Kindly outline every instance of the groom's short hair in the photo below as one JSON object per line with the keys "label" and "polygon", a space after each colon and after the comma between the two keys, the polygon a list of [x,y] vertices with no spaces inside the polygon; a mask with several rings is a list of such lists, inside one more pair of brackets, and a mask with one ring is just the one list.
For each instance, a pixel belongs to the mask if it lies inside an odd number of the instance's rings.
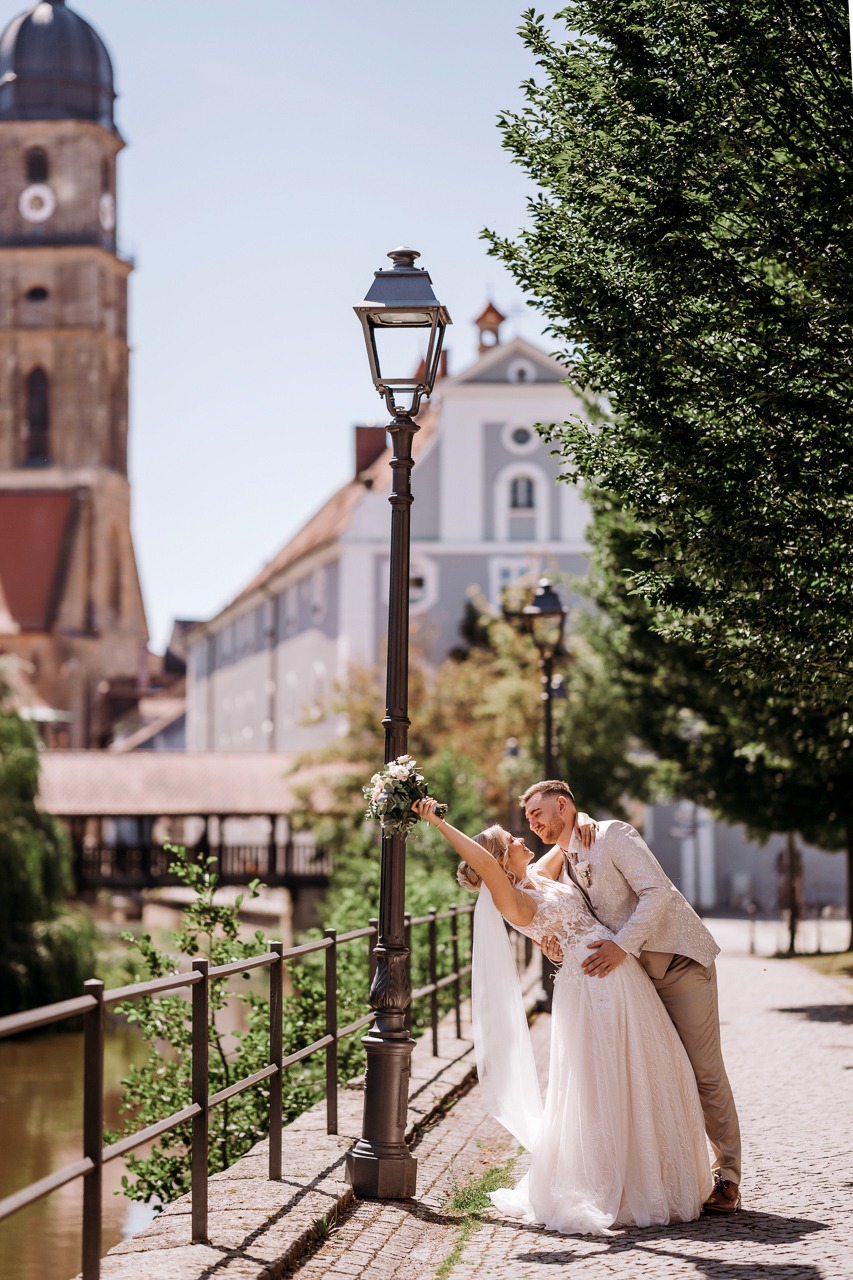
{"label": "groom's short hair", "polygon": [[535,795],[564,795],[576,806],[575,798],[568,784],[561,780],[545,780],[532,785],[518,798],[520,806],[525,808],[530,799]]}

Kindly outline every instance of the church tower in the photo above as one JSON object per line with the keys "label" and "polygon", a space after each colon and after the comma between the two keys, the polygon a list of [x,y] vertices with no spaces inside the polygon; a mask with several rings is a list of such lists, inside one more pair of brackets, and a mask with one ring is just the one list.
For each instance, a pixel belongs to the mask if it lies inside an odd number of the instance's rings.
{"label": "church tower", "polygon": [[107,48],[93,28],[61,0],[44,0],[12,20],[0,36],[0,405],[0,581],[7,609],[0,617],[0,651],[24,658],[45,719],[65,723],[69,746],[104,745],[115,720],[133,707],[146,676],[147,630],[130,529],[130,491],[127,474],[128,389],[127,282],[133,265],[118,251],[116,216],[117,157],[124,144],[114,121],[113,71]]}

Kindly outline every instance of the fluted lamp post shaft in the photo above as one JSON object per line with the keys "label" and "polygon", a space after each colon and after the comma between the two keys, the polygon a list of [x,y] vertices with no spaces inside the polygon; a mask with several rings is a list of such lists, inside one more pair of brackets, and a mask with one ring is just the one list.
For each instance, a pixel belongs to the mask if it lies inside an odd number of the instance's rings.
{"label": "fluted lamp post shaft", "polygon": [[[412,445],[418,426],[414,420],[422,398],[430,395],[437,373],[444,332],[451,319],[433,293],[428,273],[413,266],[418,252],[403,247],[388,254],[395,266],[378,272],[364,302],[354,308],[362,321],[373,381],[393,417],[388,428],[392,443],[391,523],[385,730],[385,763],[407,752],[408,716],[409,599]],[[375,1020],[363,1041],[367,1053],[362,1135],[347,1155],[347,1176],[357,1196],[398,1199],[415,1195],[417,1164],[405,1141],[411,1055],[414,1043],[404,1023],[411,998],[405,928],[405,836],[382,836],[378,941],[373,953],[376,964],[369,997]],[[428,330],[426,357],[414,377],[391,376],[382,360],[382,338],[390,331],[415,329]]]}

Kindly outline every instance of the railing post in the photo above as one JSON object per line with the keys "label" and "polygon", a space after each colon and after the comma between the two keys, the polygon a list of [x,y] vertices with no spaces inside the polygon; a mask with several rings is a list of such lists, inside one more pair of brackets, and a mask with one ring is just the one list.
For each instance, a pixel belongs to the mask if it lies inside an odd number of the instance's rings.
{"label": "railing post", "polygon": [[450,909],[450,922],[452,933],[451,937],[453,970],[455,977],[453,988],[454,994],[455,1026],[456,1039],[461,1039],[462,1035],[461,1016],[461,984],[458,928],[459,922],[457,905],[453,904]]}
{"label": "railing post", "polygon": [[191,1217],[192,1243],[207,1242],[208,1222],[209,1110],[208,1105],[209,1076],[208,1071],[209,1031],[209,959],[197,958],[192,961],[192,970],[201,974],[201,979],[192,988],[192,1103],[199,1106],[200,1110],[192,1119]]}
{"label": "railing post", "polygon": [[279,958],[271,963],[269,974],[269,1004],[270,1018],[269,1041],[269,1064],[277,1066],[277,1073],[269,1079],[269,1180],[281,1181],[282,1165],[282,1104],[283,1074],[282,1061],[283,1055],[282,1032],[283,1002],[283,942],[275,941],[270,944],[270,949]]}
{"label": "railing post", "polygon": [[96,978],[84,982],[84,993],[94,997],[98,1004],[84,1013],[84,1083],[83,1154],[94,1162],[94,1169],[84,1176],[83,1208],[82,1280],[99,1280],[100,1268],[102,1217],[103,1086],[104,1054],[104,983]]}
{"label": "railing post", "polygon": [[438,993],[436,986],[438,977],[437,970],[437,908],[429,908],[428,936],[429,940],[429,982],[432,989],[430,995],[430,1013],[432,1052],[433,1057],[438,1057]]}
{"label": "railing post", "polygon": [[325,950],[325,1001],[326,1005],[325,1032],[332,1038],[326,1049],[326,1082],[327,1134],[338,1134],[337,1083],[338,1069],[337,1010],[337,933],[335,929],[324,929],[324,937],[331,940],[331,945]]}
{"label": "railing post", "polygon": [[[411,913],[404,913],[404,943],[406,954],[406,978],[408,991],[412,991],[412,918]],[[406,1030],[411,1033],[412,1017],[412,1002],[410,1001],[406,1009],[404,1023]]]}
{"label": "railing post", "polygon": [[372,985],[377,966],[374,950],[376,941],[378,937],[378,918],[372,917],[369,921],[370,928],[375,931],[368,936],[369,979],[368,990]]}

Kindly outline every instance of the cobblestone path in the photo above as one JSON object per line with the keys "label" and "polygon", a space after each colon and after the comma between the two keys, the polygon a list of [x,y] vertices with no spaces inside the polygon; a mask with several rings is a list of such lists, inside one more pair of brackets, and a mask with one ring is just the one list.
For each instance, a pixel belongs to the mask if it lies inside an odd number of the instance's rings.
{"label": "cobblestone path", "polygon": [[[724,956],[718,961],[725,1056],[739,1109],[744,1137],[744,1210],[733,1219],[704,1218],[687,1226],[626,1230],[610,1238],[561,1236],[487,1215],[460,1250],[460,1221],[445,1208],[455,1189],[517,1153],[515,1143],[482,1109],[477,1088],[459,1100],[444,1119],[422,1136],[418,1145],[419,1195],[412,1203],[358,1203],[328,1240],[293,1273],[295,1280],[432,1280],[443,1267],[444,1280],[553,1280],[566,1276],[595,1280],[626,1278],[737,1280],[852,1280],[853,1271],[853,986],[791,962],[744,956]],[[540,1070],[547,1060],[549,1019],[539,1018],[532,1029]],[[525,1168],[523,1155],[512,1173],[517,1178]]]}

